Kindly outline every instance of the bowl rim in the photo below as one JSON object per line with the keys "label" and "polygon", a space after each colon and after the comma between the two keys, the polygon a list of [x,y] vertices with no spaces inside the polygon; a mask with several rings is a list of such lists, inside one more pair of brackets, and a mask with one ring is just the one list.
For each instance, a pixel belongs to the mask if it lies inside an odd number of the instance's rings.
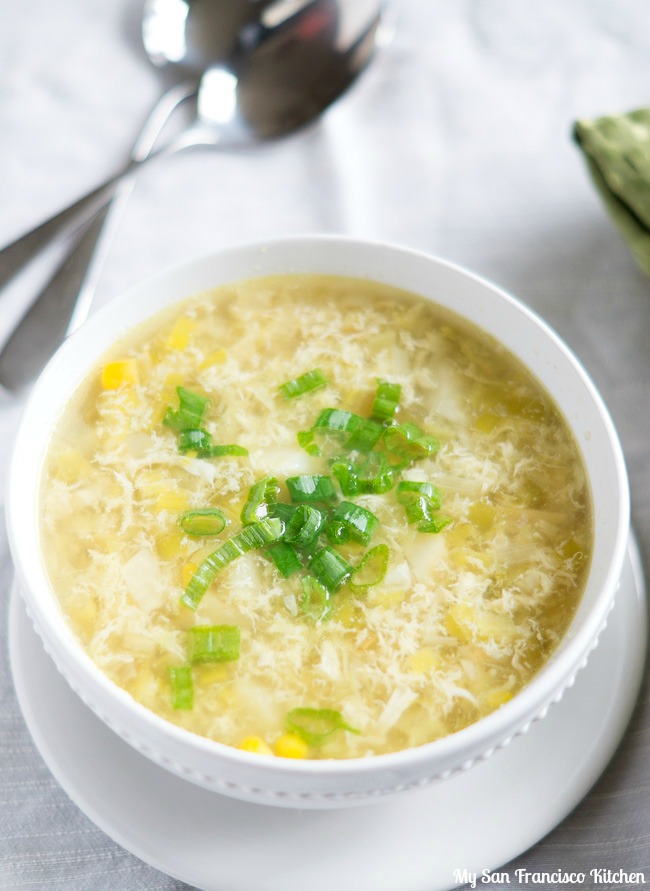
{"label": "bowl rim", "polygon": [[[340,776],[350,774],[361,776],[410,766],[417,767],[451,755],[460,748],[492,750],[492,740],[498,748],[530,725],[572,684],[606,622],[623,564],[629,529],[629,490],[623,451],[613,422],[602,398],[580,360],[548,323],[530,307],[490,280],[448,260],[415,249],[389,242],[331,234],[311,234],[256,240],[202,254],[163,269],[128,287],[101,308],[59,348],[40,376],[26,402],[10,460],[6,504],[10,548],[28,610],[47,649],[65,675],[71,666],[89,676],[95,690],[117,701],[126,714],[133,715],[159,735],[211,757],[218,756],[241,766],[254,764],[275,774]],[[29,539],[19,528],[21,496],[19,488],[26,471],[23,456],[34,415],[46,394],[50,378],[76,354],[79,345],[92,338],[119,309],[130,304],[138,293],[177,276],[183,277],[203,263],[217,263],[225,257],[235,258],[295,246],[299,250],[323,245],[338,249],[396,253],[408,259],[439,267],[462,279],[468,279],[504,301],[541,332],[570,365],[593,404],[603,427],[617,476],[619,499],[612,556],[601,584],[601,593],[577,633],[561,651],[555,654],[513,699],[483,718],[448,736],[411,748],[369,757],[323,760],[281,759],[274,755],[251,754],[176,726],[139,703],[115,683],[94,663],[63,619],[54,629],[44,621],[42,597],[58,610],[58,603],[39,557],[37,521]],[[179,296],[130,321],[118,332],[113,324],[110,342],[115,342],[124,332],[184,297]],[[66,402],[93,365],[84,362],[62,404]],[[503,738],[503,725],[513,730],[511,735]],[[246,278],[261,277],[255,272]],[[520,354],[517,358],[529,367]],[[463,317],[462,307],[455,311]]]}

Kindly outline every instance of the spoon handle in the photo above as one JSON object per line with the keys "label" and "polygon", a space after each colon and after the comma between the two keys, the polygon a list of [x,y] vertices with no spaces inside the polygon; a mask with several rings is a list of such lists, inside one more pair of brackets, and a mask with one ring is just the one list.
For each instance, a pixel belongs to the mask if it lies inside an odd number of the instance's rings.
{"label": "spoon handle", "polygon": [[[35,256],[60,233],[79,234],[79,226],[88,223],[91,219],[109,199],[113,189],[117,183],[145,161],[149,154],[137,158],[135,152],[124,167],[91,191],[38,225],[11,243],[0,250],[0,289],[6,284]],[[196,84],[189,82],[172,88],[158,102],[147,120],[143,129],[147,129],[149,125],[159,121],[164,123],[171,112],[179,102],[196,92]]]}
{"label": "spoon handle", "polygon": [[[100,268],[106,256],[109,238],[131,192],[132,185],[127,179],[114,190],[106,190],[103,199],[98,197],[94,210],[92,204],[85,205],[88,216],[79,223],[69,239],[65,256],[55,272],[36,298],[0,351],[0,385],[10,392],[18,392],[33,380],[62,341],[85,320],[91,305]],[[142,162],[151,154],[154,145],[164,126],[176,108],[195,93],[195,84],[190,82],[174,86],[160,98],[147,119],[132,151],[131,164]]]}

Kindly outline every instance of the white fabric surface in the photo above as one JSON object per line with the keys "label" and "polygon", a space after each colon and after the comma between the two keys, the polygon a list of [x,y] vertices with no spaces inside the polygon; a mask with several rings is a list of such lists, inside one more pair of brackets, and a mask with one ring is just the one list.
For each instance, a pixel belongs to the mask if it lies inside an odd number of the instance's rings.
{"label": "white fabric surface", "polygon": [[[650,550],[650,460],[647,382],[650,377],[650,287],[606,218],[570,134],[574,119],[650,105],[650,13],[646,0],[548,0],[536,4],[510,0],[394,0],[401,17],[396,38],[355,87],[314,129],[246,156],[198,150],[157,162],[142,172],[117,230],[98,284],[97,304],[160,268],[219,247],[260,237],[316,231],[342,232],[403,243],[461,263],[512,291],[547,319],[577,353],[600,388],[619,429],[631,476],[634,524],[643,552]],[[5,244],[113,171],[125,158],[150,107],[170,79],[149,64],[139,43],[140,4],[122,0],[5,0],[0,6],[0,244]],[[0,650],[0,888],[14,889],[169,891],[183,887],[121,850],[79,812],[54,782],[31,742],[14,697],[3,638]],[[531,869],[601,867],[644,871],[650,883],[650,694],[646,688],[620,751],[595,789],[564,823],[516,863]],[[21,405],[0,400],[0,484],[4,489],[7,457]],[[0,293],[0,323],[5,327],[25,301],[25,280]],[[5,534],[0,532],[0,596],[6,601],[11,573]]]}

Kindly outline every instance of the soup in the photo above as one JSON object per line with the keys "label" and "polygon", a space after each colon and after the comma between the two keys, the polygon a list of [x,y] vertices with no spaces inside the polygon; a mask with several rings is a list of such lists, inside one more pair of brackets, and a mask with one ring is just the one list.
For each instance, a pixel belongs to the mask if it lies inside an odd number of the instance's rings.
{"label": "soup", "polygon": [[425,299],[378,283],[330,276],[295,275],[252,280],[195,296],[131,332],[97,366],[64,411],[48,451],[41,493],[42,547],[50,580],[73,631],[101,670],[147,708],[192,732],[248,751],[297,758],[363,758],[416,746],[454,733],[507,703],[552,655],[575,613],[587,577],[592,537],[590,496],[581,457],[567,424],[545,391],[516,358],[479,329]]}

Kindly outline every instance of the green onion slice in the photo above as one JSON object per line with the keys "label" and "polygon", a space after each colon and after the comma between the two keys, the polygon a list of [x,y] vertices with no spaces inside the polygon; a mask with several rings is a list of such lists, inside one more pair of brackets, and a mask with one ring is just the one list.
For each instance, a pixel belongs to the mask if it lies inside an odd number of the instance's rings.
{"label": "green onion slice", "polygon": [[280,539],[284,531],[284,524],[280,519],[272,518],[250,524],[224,543],[209,555],[199,566],[191,578],[181,598],[182,603],[192,609],[196,609],[208,588],[218,573],[222,569],[235,559],[254,548],[261,548]]}
{"label": "green onion slice", "polygon": [[179,408],[175,410],[168,406],[163,419],[163,424],[172,429],[180,431],[187,429],[200,427],[210,403],[208,399],[179,385],[176,389],[179,400]]}
{"label": "green onion slice", "polygon": [[441,515],[436,515],[429,520],[421,521],[417,527],[418,531],[424,533],[432,533],[436,534],[453,523],[452,518]]}
{"label": "green onion slice", "polygon": [[410,524],[431,521],[435,512],[438,508],[430,498],[425,495],[416,495],[404,505],[407,521]]}
{"label": "green onion slice", "polygon": [[347,529],[350,538],[357,542],[365,545],[369,543],[379,524],[379,519],[370,511],[360,505],[346,501],[342,501],[336,507],[332,516],[332,523],[338,522],[343,524]]}
{"label": "green onion slice", "polygon": [[194,702],[194,687],[191,666],[182,665],[184,666],[170,666],[169,671],[169,675],[172,697],[172,707],[175,709],[189,710],[193,708]]}
{"label": "green onion slice", "polygon": [[340,433],[351,433],[358,427],[364,424],[365,419],[358,415],[341,409],[331,408],[326,408],[321,411],[312,428],[313,431]]}
{"label": "green onion slice", "polygon": [[344,458],[335,458],[331,463],[331,470],[338,482],[342,492],[347,498],[362,494],[381,494],[387,492],[393,487],[395,480],[395,469],[389,466],[384,455],[379,452],[372,452],[366,461],[362,463],[348,460]]}
{"label": "green onion slice", "polygon": [[330,477],[325,475],[303,475],[287,478],[286,483],[291,499],[294,503],[317,502],[336,500],[336,491],[333,483]]}
{"label": "green onion slice", "polygon": [[299,548],[309,548],[317,539],[325,523],[325,518],[322,511],[306,503],[298,507],[285,527],[284,541],[292,544]]}
{"label": "green onion slice", "polygon": [[329,546],[325,546],[316,552],[308,565],[308,569],[325,588],[331,593],[338,589],[351,575],[353,568],[338,552]]}
{"label": "green onion slice", "polygon": [[268,476],[261,479],[256,483],[250,487],[247,499],[241,513],[241,521],[244,526],[258,521],[268,516],[270,505],[276,504],[279,493],[279,487],[277,478]]}
{"label": "green onion slice", "polygon": [[389,547],[385,544],[379,544],[368,550],[360,562],[355,568],[349,581],[350,587],[358,589],[363,589],[380,583],[385,577],[388,565],[389,557]]}
{"label": "green onion slice", "polygon": [[312,576],[306,576],[301,580],[302,588],[302,592],[298,601],[301,611],[309,618],[315,621],[320,621],[328,617],[331,610],[331,604],[330,593],[317,579]]}
{"label": "green onion slice", "polygon": [[365,452],[369,452],[376,446],[384,431],[384,426],[376,420],[369,419],[356,426],[348,440],[345,443],[345,448],[355,451]]}
{"label": "green onion slice", "polygon": [[418,460],[434,454],[438,451],[440,444],[436,437],[425,435],[418,426],[412,423],[405,423],[391,426],[385,429],[383,441],[387,450],[404,461]]}
{"label": "green onion slice", "polygon": [[283,502],[279,502],[269,505],[269,516],[280,519],[286,526],[289,522],[298,508],[298,506],[294,504],[290,504]]}
{"label": "green onion slice", "polygon": [[187,428],[180,431],[178,444],[179,450],[183,454],[189,451],[195,451],[199,457],[209,457],[213,446],[213,442],[211,434],[203,428],[200,427],[196,428]]}
{"label": "green onion slice", "polygon": [[222,511],[216,508],[207,508],[187,511],[179,516],[179,524],[184,532],[189,535],[200,536],[216,535],[223,531],[227,522],[226,517]]}
{"label": "green onion slice", "polygon": [[411,502],[419,496],[426,496],[439,510],[442,500],[442,493],[438,488],[431,483],[423,481],[401,480],[397,486],[397,499],[400,504],[405,505]]}
{"label": "green onion slice", "polygon": [[349,525],[340,519],[331,519],[327,524],[326,529],[326,533],[329,540],[332,544],[345,544],[351,539]]}
{"label": "green onion slice", "polygon": [[296,572],[302,569],[302,564],[295,547],[291,544],[283,541],[279,541],[269,546],[264,553],[270,558],[284,579],[288,578]]}
{"label": "green onion slice", "polygon": [[279,390],[286,399],[293,399],[314,391],[323,387],[329,383],[320,368],[316,368],[280,385]]}
{"label": "green onion slice", "polygon": [[360,733],[357,729],[350,726],[345,722],[340,712],[331,709],[295,708],[288,712],[285,721],[285,727],[288,732],[296,734],[311,746],[320,746],[335,732],[340,729],[355,733]]}
{"label": "green onion slice", "polygon": [[302,448],[309,454],[317,457],[322,455],[322,451],[315,442],[315,436],[312,430],[300,431],[297,434],[297,439],[298,445]]}
{"label": "green onion slice", "polygon": [[236,444],[218,444],[212,446],[208,457],[235,456],[248,456],[249,452],[246,448]]}
{"label": "green onion slice", "polygon": [[220,457],[229,455],[236,456],[245,456],[249,454],[247,448],[234,444],[214,445],[211,434],[203,428],[192,428],[179,431],[179,451],[184,454],[190,451],[196,452],[197,456],[203,458]]}
{"label": "green onion slice", "polygon": [[371,411],[371,417],[382,422],[392,420],[397,410],[401,393],[401,386],[387,381],[379,380],[377,386],[377,388]]}
{"label": "green onion slice", "polygon": [[188,660],[192,664],[233,661],[239,658],[240,650],[240,627],[233,625],[199,625],[188,629],[187,640]]}

